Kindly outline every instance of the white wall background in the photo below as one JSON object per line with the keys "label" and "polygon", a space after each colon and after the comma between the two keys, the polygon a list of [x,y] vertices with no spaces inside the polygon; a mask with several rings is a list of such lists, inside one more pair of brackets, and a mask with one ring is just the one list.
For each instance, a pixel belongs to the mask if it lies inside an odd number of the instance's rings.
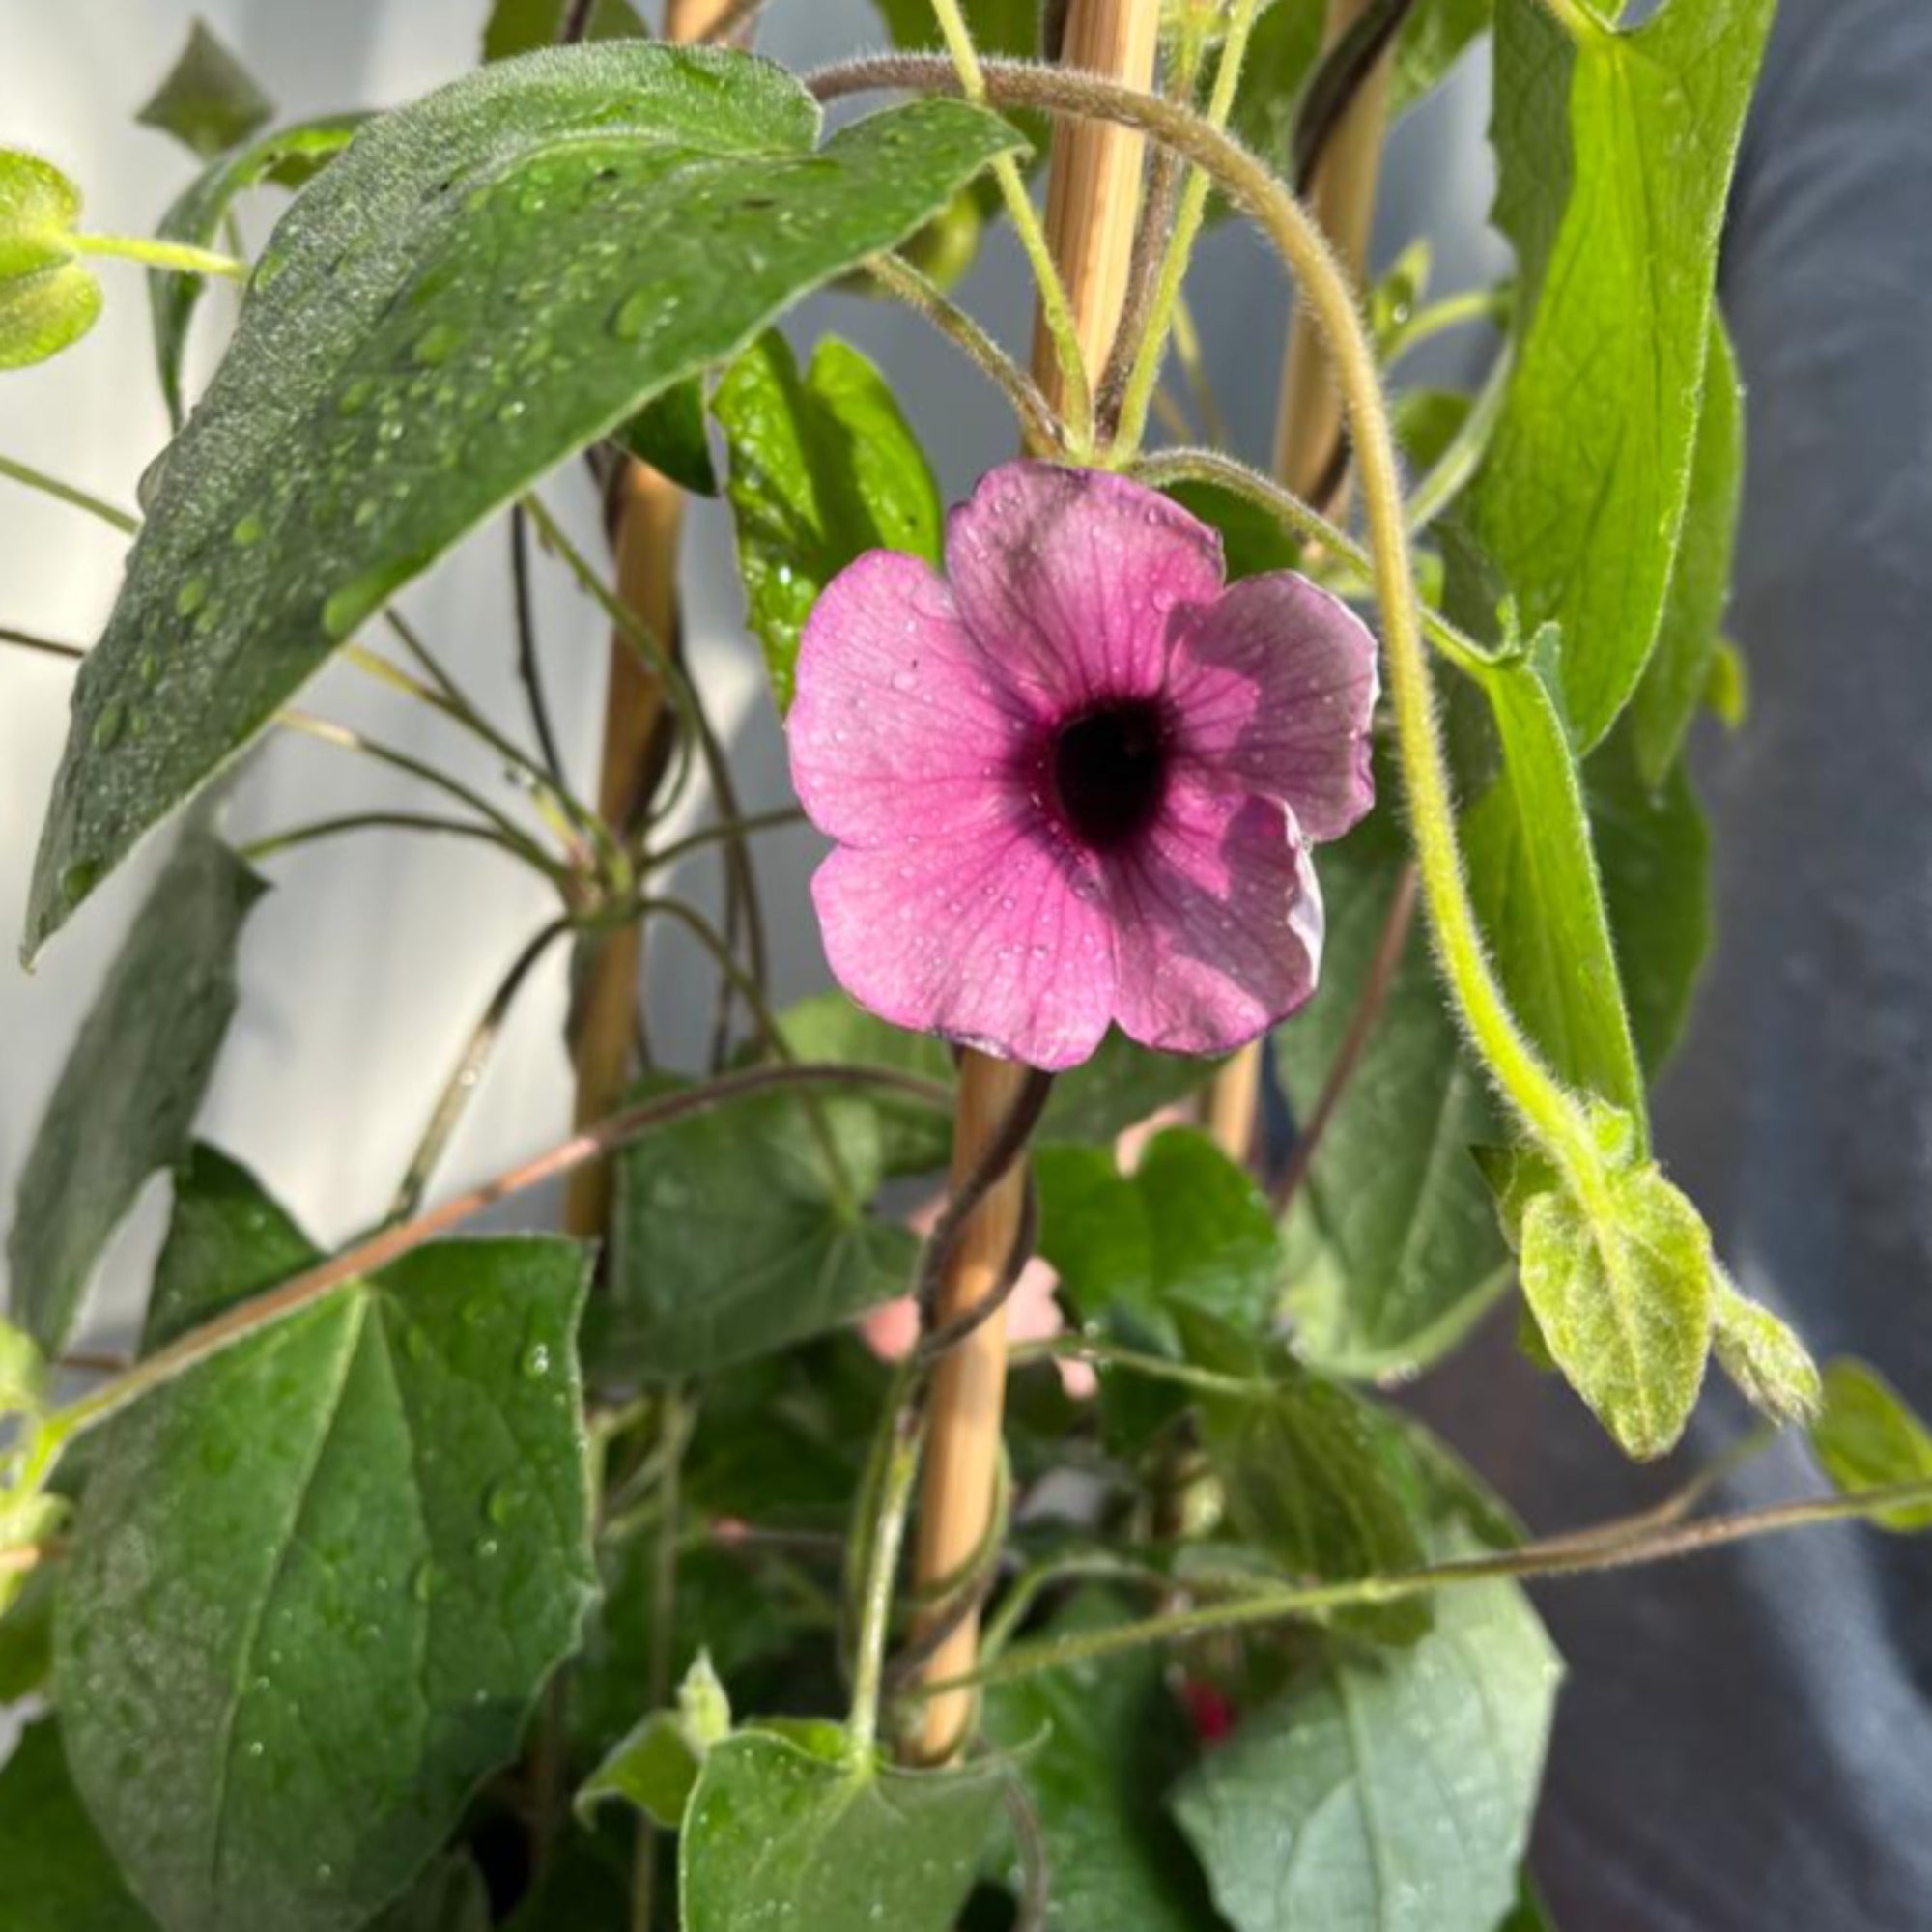
{"label": "white wall background", "polygon": [[[494,852],[455,841],[369,834],[270,862],[275,886],[245,932],[242,1005],[199,1130],[251,1165],[321,1240],[338,1239],[383,1211],[452,1058],[505,964],[548,912],[545,888]],[[189,156],[131,118],[176,55],[195,10],[186,0],[0,0],[0,142],[43,152],[83,185],[90,227],[145,233],[194,171]],[[70,670],[55,662],[0,651],[0,1211],[9,1206],[46,1094],[154,864],[149,850],[102,891],[27,977],[13,963],[39,823],[65,728]],[[398,104],[471,65],[488,0],[203,0],[199,10],[291,117],[349,106]],[[39,369],[0,377],[0,450],[131,507],[135,478],[165,437],[139,270],[108,262],[106,314],[80,348]],[[1499,251],[1481,227],[1489,197],[1481,60],[1398,133],[1390,158],[1377,255],[1384,259],[1419,230],[1435,236],[1441,289],[1495,272]],[[831,296],[806,305],[797,326],[850,334],[892,370],[952,498],[1011,450],[1012,429],[988,391],[913,317]],[[741,616],[724,513],[697,504],[686,536],[688,642],[753,809],[787,801],[782,747]],[[124,545],[106,526],[0,479],[0,620],[82,644],[97,637],[115,595]],[[526,990],[440,1178],[445,1187],[488,1173],[556,1139],[568,1124],[569,1088],[561,1045],[562,952]],[[1244,236],[1229,230],[1208,240],[1196,299],[1220,397],[1248,454],[1264,458],[1287,295],[1276,270]],[[501,721],[523,723],[510,656],[504,540],[493,530],[405,594],[402,605]],[[300,741],[268,747],[242,786],[229,824],[239,838],[376,803],[435,807],[416,787],[361,760]],[[605,643],[593,610],[546,565],[540,617],[552,699],[581,790],[592,790]],[[780,997],[809,991],[824,975],[803,888],[816,845],[804,830],[760,841]],[[417,708],[337,668],[303,701],[498,786],[500,776]],[[867,0],[771,0],[761,45],[789,64],[805,66],[880,39]],[[89,1327],[99,1339],[125,1341],[165,1213],[159,1182],[109,1258]],[[706,1023],[711,988],[692,951],[665,935],[653,1016],[672,1054]],[[1027,342],[1029,304],[1012,251],[1000,244],[975,271],[965,296],[1009,344]],[[582,540],[596,541],[588,489],[573,469],[552,488]],[[226,292],[207,299],[196,338],[204,369],[218,347]],[[520,1220],[551,1210],[524,1201]]]}

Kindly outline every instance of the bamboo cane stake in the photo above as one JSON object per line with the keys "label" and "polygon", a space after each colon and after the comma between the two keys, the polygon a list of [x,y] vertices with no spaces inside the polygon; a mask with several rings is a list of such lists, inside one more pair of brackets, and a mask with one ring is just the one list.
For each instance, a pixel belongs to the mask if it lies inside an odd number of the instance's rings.
{"label": "bamboo cane stake", "polygon": [[[914,1575],[923,1590],[944,1589],[979,1557],[991,1528],[1000,1456],[1007,1358],[1006,1319],[1001,1310],[942,1359],[933,1374]],[[1057,128],[1051,154],[1047,210],[1048,242],[1068,290],[1086,369],[1095,382],[1105,366],[1125,294],[1146,149],[1141,134],[1117,127],[1081,122]],[[1161,0],[1071,0],[1061,60],[1144,89],[1152,85]],[[965,1224],[948,1268],[935,1313],[942,1323],[974,1307],[995,1289],[1011,1255],[1023,1209],[1025,1179],[1016,1163]],[[1027,1069],[968,1049],[962,1060],[951,1177],[955,1188],[975,1168],[1020,1094]],[[923,1762],[943,1762],[958,1753],[970,1731],[976,1694],[962,1689],[932,1697],[923,1707],[917,1748]],[[923,1673],[927,1682],[953,1679],[972,1669],[979,1646],[978,1612],[960,1619],[929,1655]],[[1051,340],[1037,327],[1033,367],[1050,401],[1059,406],[1059,373]]]}
{"label": "bamboo cane stake", "polygon": [[[632,921],[609,933],[591,955],[575,1015],[572,1051],[576,1087],[574,1124],[580,1129],[616,1110],[630,1082],[637,1033],[637,999],[642,961],[642,924]],[[668,649],[677,638],[676,572],[684,498],[677,486],[642,461],[625,463],[616,484],[613,545],[617,595]],[[622,635],[612,632],[608,673],[597,810],[607,824],[621,831],[640,802],[639,795],[660,753],[666,703],[662,680]],[[566,1196],[566,1228],[578,1237],[595,1238],[606,1231],[611,1196],[611,1168],[601,1161],[573,1173]],[[665,39],[681,43],[704,40],[729,12],[730,0],[666,0]]]}
{"label": "bamboo cane stake", "polygon": [[[1336,125],[1317,167],[1310,192],[1311,211],[1356,286],[1363,282],[1385,125],[1389,61],[1385,51],[1375,63]],[[1341,403],[1320,331],[1299,315],[1291,318],[1286,342],[1275,436],[1274,469],[1278,480],[1298,495],[1311,497],[1319,488],[1342,432]],[[1204,1124],[1229,1157],[1245,1163],[1253,1150],[1262,1076],[1263,1041],[1242,1048],[1217,1072],[1205,1096]],[[1365,11],[1371,0],[1330,0],[1324,31],[1324,52],[1335,45]]]}

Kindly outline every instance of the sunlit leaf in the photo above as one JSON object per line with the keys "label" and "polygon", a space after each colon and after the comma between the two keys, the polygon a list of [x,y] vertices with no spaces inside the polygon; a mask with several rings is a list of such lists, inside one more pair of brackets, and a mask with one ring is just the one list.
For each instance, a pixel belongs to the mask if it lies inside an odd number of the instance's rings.
{"label": "sunlit leaf", "polygon": [[46,359],[88,333],[101,307],[101,292],[92,272],[76,256],[71,241],[82,203],[77,187],[52,164],[22,151],[0,148],[0,370],[22,367]]}
{"label": "sunlit leaf", "polygon": [[[1823,1373],[1823,1408],[1811,1428],[1812,1448],[1830,1480],[1842,1493],[1854,1496],[1865,1490],[1906,1483],[1932,1481],[1932,1433],[1878,1370],[1849,1357],[1828,1362]],[[1872,1518],[1879,1526],[1900,1533],[1932,1529],[1932,1503],[1890,1508]]]}

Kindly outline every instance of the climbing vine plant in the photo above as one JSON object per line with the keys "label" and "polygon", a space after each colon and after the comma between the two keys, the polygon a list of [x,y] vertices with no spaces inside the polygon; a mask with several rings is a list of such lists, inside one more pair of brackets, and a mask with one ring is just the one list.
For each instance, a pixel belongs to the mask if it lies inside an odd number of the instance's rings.
{"label": "climbing vine plant", "polygon": [[[98,641],[2,631],[10,678],[72,676],[71,721],[42,833],[21,950],[59,973],[62,932],[143,840],[166,850],[51,1095],[14,1206],[0,1356],[0,1697],[33,1700],[0,1785],[8,1922],[68,1928],[980,1928],[1052,1925],[1137,1932],[1500,1932],[1548,1924],[1523,1861],[1561,1672],[1533,1588],[1841,1516],[1906,1533],[1932,1521],[1932,1438],[1870,1367],[1827,1364],[1741,1289],[1651,1148],[1645,1090],[1683,1022],[1708,930],[1705,834],[1682,749],[1700,711],[1740,726],[1738,664],[1720,630],[1742,453],[1740,390],[1713,288],[1719,223],[1770,0],[1674,0],[1634,28],[1583,0],[880,0],[884,52],[797,77],[754,52],[757,6],[497,0],[474,69],[415,102],[292,125],[202,27],[141,117],[197,156],[151,237],[96,233],[58,157],[0,150],[0,368],[57,357],[143,270],[170,436],[123,509],[1,454],[0,473],[126,535],[127,575]],[[347,834],[477,840],[544,882],[548,916],[505,967],[379,1225],[327,1251],[195,1120],[246,980],[247,922],[267,891],[301,899],[299,848]],[[1799,1429],[1825,1481],[1785,1504],[1723,1515],[1704,1476],[1642,1518],[1534,1534],[1392,1396],[1510,1299],[1530,1373],[1559,1374],[1633,1458],[1678,1443],[1714,1360],[1764,1418],[1727,1462]],[[1359,241],[1381,129],[1464,58],[1492,62],[1503,287],[1438,293],[1421,243],[1365,287]],[[801,808],[747,813],[675,615],[680,495],[723,496]],[[779,332],[803,297],[833,286],[924,317],[1013,423],[1016,455],[950,514],[889,378],[842,339]],[[467,1193],[439,1175],[506,1014],[554,948],[572,952],[577,1131]],[[1184,293],[1197,235],[1241,218],[1279,254],[1300,300],[1274,475],[1221,446],[1269,397],[1213,394]],[[421,797],[235,841],[223,810],[260,744],[294,731],[404,773]],[[838,990],[781,1009],[768,997],[758,838],[806,814],[826,839],[813,899]],[[610,729],[600,773],[559,755],[531,586],[554,576],[611,627]],[[489,749],[495,788],[300,707],[312,677],[339,658]],[[75,1352],[93,1277],[136,1196],[166,1175],[171,1217],[128,1359]],[[495,633],[425,638],[407,614],[411,586],[464,544],[506,544],[515,591]],[[667,921],[700,943],[720,992],[710,1041],[660,1055],[634,1019]],[[954,297],[984,234],[1006,224],[1037,283],[1041,348],[1025,367]],[[1425,339],[1474,327],[1499,345],[1476,393],[1414,389],[1402,365]],[[565,1227],[479,1236],[470,1217],[568,1175]],[[515,656],[526,714],[486,713],[468,675],[484,653]],[[575,541],[563,505],[591,477],[615,555]],[[721,923],[683,893],[696,867],[724,879]],[[1284,1100],[1293,1134],[1257,1130],[1257,1085]],[[198,392],[187,350],[228,334]]]}

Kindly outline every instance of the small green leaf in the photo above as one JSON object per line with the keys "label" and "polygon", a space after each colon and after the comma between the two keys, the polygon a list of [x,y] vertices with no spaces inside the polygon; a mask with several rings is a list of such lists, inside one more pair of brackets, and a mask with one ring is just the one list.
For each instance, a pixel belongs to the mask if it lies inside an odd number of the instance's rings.
{"label": "small green leaf", "polygon": [[1458,59],[1491,24],[1493,0],[1419,0],[1408,12],[1394,47],[1388,96],[1390,116],[1399,115],[1433,92]]}
{"label": "small green leaf", "polygon": [[1747,1297],[1719,1271],[1714,1307],[1714,1351],[1721,1368],[1757,1410],[1777,1424],[1811,1421],[1817,1416],[1824,1398],[1820,1373],[1797,1333],[1770,1310]]}
{"label": "small green leaf", "polygon": [[143,1355],[152,1352],[236,1304],[308,1267],[318,1257],[296,1221],[268,1195],[248,1170],[210,1145],[196,1143],[177,1172],[173,1213],[156,1265],[142,1344]]}
{"label": "small green leaf", "polygon": [[719,487],[707,436],[701,379],[692,378],[673,385],[655,398],[618,431],[616,440],[631,456],[647,463],[688,492],[708,497],[717,496]]}
{"label": "small green leaf", "polygon": [[410,1889],[371,1923],[367,1932],[489,1932],[493,1922],[488,1892],[481,1872],[466,1852],[452,1852],[433,1862]]}
{"label": "small green leaf", "polygon": [[850,1932],[874,1924],[901,1932],[950,1932],[986,1847],[1009,1772],[1004,1760],[981,1760],[949,1772],[911,1772],[810,1748],[791,1737],[756,1729],[737,1733],[709,1751],[692,1796],[678,1851],[683,1932],[741,1932],[753,1925],[782,1922],[789,1932]]}
{"label": "small green leaf", "polygon": [[207,1359],[117,1418],[99,1437],[64,1577],[57,1623],[55,1689],[76,1783],[128,1879],[169,1932],[273,1924],[279,1932],[348,1932],[391,1899],[444,1838],[477,1780],[512,1754],[543,1677],[574,1644],[592,1580],[580,1389],[572,1337],[586,1273],[581,1250],[551,1239],[451,1241],[428,1247]]}
{"label": "small green leaf", "polygon": [[1681,758],[1655,790],[1640,775],[1631,728],[1620,724],[1583,767],[1583,779],[1604,899],[1627,1004],[1631,1030],[1645,1075],[1653,1080],[1682,1033],[1713,934],[1710,830]]}
{"label": "small green leaf", "polygon": [[[1405,1469],[1391,1436],[1353,1394],[1199,1310],[1182,1304],[1175,1310],[1186,1352],[1202,1367],[1260,1383],[1255,1395],[1202,1395],[1196,1399],[1203,1439],[1225,1492],[1228,1513],[1242,1535],[1291,1573],[1335,1582],[1419,1567],[1426,1552],[1404,1499]],[[1337,1612],[1337,1620],[1387,1643],[1411,1643],[1431,1626],[1431,1605],[1424,1597]]]}
{"label": "small green leaf", "polygon": [[[1198,1863],[1158,1799],[1191,1755],[1188,1729],[1165,1683],[1165,1662],[1157,1649],[1146,1648],[1084,1662],[994,1689],[987,1701],[984,1726],[995,1745],[1023,1755],[1016,1767],[1044,1842],[1050,1894],[1043,1925],[1050,1932],[1208,1932],[1216,1923]],[[1124,1609],[1103,1597],[1087,1594],[1053,1621],[1054,1635],[1126,1622]]]}
{"label": "small green leaf", "polygon": [[1526,1297],[1549,1351],[1564,1375],[1629,1456],[1645,1460],[1663,1455],[1677,1442],[1697,1397],[1711,1342],[1713,1312],[1713,1264],[1709,1232],[1694,1208],[1652,1165],[1608,1173],[1604,1203],[1592,1213],[1560,1187],[1535,1195],[1521,1213],[1520,1273]]}
{"label": "small green leaf", "polygon": [[1627,1111],[1644,1133],[1645,1091],[1627,1014],[1577,766],[1560,709],[1560,648],[1554,628],[1544,627],[1523,658],[1485,668],[1481,681],[1490,698],[1503,754],[1496,781],[1462,816],[1472,897],[1516,1013],[1564,1080]]}
{"label": "small green leaf", "polygon": [[1558,1657],[1520,1589],[1498,1582],[1443,1592],[1434,1630],[1410,1650],[1334,1659],[1288,1694],[1247,1718],[1230,1742],[1208,1754],[1178,1785],[1169,1803],[1207,1870],[1216,1904],[1236,1932],[1494,1932],[1511,1906],[1540,1782],[1560,1669]]}
{"label": "small green leaf", "polygon": [[198,17],[193,20],[185,48],[161,85],[136,115],[137,123],[169,134],[204,159],[218,155],[246,139],[271,117],[274,105],[232,53]]}
{"label": "small green leaf", "polygon": [[[569,0],[494,0],[483,37],[482,58],[487,64],[554,45],[558,41]],[[585,36],[592,41],[649,37],[649,30],[629,0],[594,0]]]}
{"label": "small green leaf", "polygon": [[1495,218],[1516,246],[1520,290],[1515,360],[1501,417],[1475,495],[1474,526],[1518,599],[1525,630],[1556,620],[1566,640],[1563,674],[1569,720],[1585,751],[1605,734],[1635,686],[1657,636],[1684,524],[1709,343],[1719,230],[1737,143],[1773,10],[1771,0],[1674,0],[1630,32],[1593,24],[1574,37],[1539,0],[1497,0],[1493,140],[1500,171]]}
{"label": "small green leaf", "polygon": [[59,1352],[71,1333],[90,1276],[106,1243],[151,1175],[181,1160],[236,1004],[235,960],[241,929],[264,884],[202,824],[188,826],[138,915],[65,1065],[23,1173],[8,1251],[14,1316],[50,1357]]}
{"label": "small green leaf", "polygon": [[1151,1141],[1131,1176],[1120,1173],[1111,1147],[1045,1146],[1036,1158],[1040,1199],[1040,1252],[1062,1276],[1063,1287],[1082,1317],[1092,1321],[1122,1308],[1156,1333],[1167,1331],[1169,1308],[1177,1298],[1197,1304],[1243,1327],[1259,1327],[1272,1312],[1280,1279],[1281,1250],[1266,1204],[1253,1179],[1198,1130],[1171,1127]]}
{"label": "small green leaf", "polygon": [[43,1407],[46,1379],[46,1366],[43,1353],[30,1335],[10,1322],[0,1319],[0,1422],[23,1415],[32,1419]]}
{"label": "small green leaf", "polygon": [[[950,1086],[955,1078],[954,1058],[945,1042],[933,1036],[908,1032],[871,1015],[837,990],[804,1000],[779,1015],[779,1028],[790,1051],[801,1061],[852,1064],[893,1069]],[[888,1176],[927,1174],[946,1166],[952,1146],[952,1111],[880,1090],[867,1096],[878,1122],[882,1170]]]}
{"label": "small green leaf", "polygon": [[52,1629],[57,1588],[54,1566],[43,1565],[30,1572],[0,1616],[0,1709],[45,1690],[52,1669]]}
{"label": "small green leaf", "polygon": [[209,390],[161,464],[114,612],[75,683],[73,721],[43,839],[26,944],[37,950],[152,825],[216,775],[358,626],[475,526],[675,383],[737,353],[792,301],[908,234],[1018,136],[995,116],[958,101],[925,100],[883,110],[816,142],[821,115],[807,91],[769,62],[718,50],[613,41],[494,65],[370,124],[298,196],[254,269],[234,340]]}
{"label": "small green leaf", "polygon": [[574,1804],[582,1819],[598,1804],[612,1797],[625,1800],[666,1831],[678,1831],[706,1753],[731,1732],[729,1700],[706,1655],[701,1651],[680,1688],[677,1710],[652,1712],[621,1741],[579,1790]]}
{"label": "small green leaf", "polygon": [[1744,477],[1743,398],[1733,352],[1720,318],[1712,312],[1708,363],[1679,544],[1654,652],[1631,699],[1631,722],[1638,768],[1653,789],[1663,785],[1709,686],[1730,586],[1730,570]]}
{"label": "small green leaf", "polygon": [[0,369],[24,367],[46,359],[86,334],[100,313],[101,291],[91,271],[76,259],[71,241],[81,205],[80,192],[65,175],[39,156],[0,147]]}
{"label": "small green leaf", "polygon": [[618,1156],[609,1293],[597,1311],[595,1355],[632,1375],[657,1379],[710,1373],[834,1328],[909,1288],[918,1243],[905,1228],[874,1217],[865,1207],[883,1178],[877,1122],[869,1109],[832,1098],[773,1092],[753,1094],[681,1120],[636,1141]]}
{"label": "small green leaf", "polygon": [[[1509,1260],[1488,1189],[1469,1149],[1499,1137],[1500,1125],[1485,1081],[1462,1045],[1418,917],[1413,920],[1376,1025],[1330,1119],[1286,1224],[1288,1297],[1301,1352],[1318,1369],[1352,1377],[1407,1376],[1448,1352],[1509,1284]],[[1328,917],[1322,980],[1310,1006],[1273,1035],[1274,1063],[1298,1122],[1309,1121],[1353,1022],[1407,862],[1406,839],[1395,813],[1384,810],[1321,855],[1320,871]]]}
{"label": "small green leaf", "polygon": [[155,1922],[128,1891],[71,1781],[56,1722],[46,1719],[28,1727],[0,1773],[0,1871],[5,1872],[5,1898],[0,1911],[7,1932],[156,1932]]}
{"label": "small green leaf", "polygon": [[[1849,1357],[1828,1362],[1823,1372],[1823,1408],[1811,1427],[1811,1447],[1828,1478],[1840,1492],[1851,1497],[1870,1489],[1932,1480],[1932,1433],[1888,1381],[1873,1367]],[[1871,1520],[1881,1527],[1902,1534],[1932,1529],[1932,1503],[1888,1509]]]}
{"label": "small green leaf", "polygon": [[822,338],[803,378],[786,340],[771,331],[727,369],[713,399],[713,410],[725,434],[728,455],[727,497],[732,508],[750,623],[760,639],[781,712],[789,707],[800,632],[824,583],[862,554],[885,547],[937,563],[941,545],[941,503],[931,470],[888,384],[869,361],[836,337]]}
{"label": "small green leaf", "polygon": [[[297,124],[212,161],[170,207],[156,231],[159,240],[204,248],[215,247],[234,201],[246,190],[268,180],[295,187],[344,148],[366,115],[341,114]],[[160,384],[173,426],[178,430],[184,417],[183,370],[190,321],[206,287],[206,277],[156,270],[148,274],[150,305]]]}

